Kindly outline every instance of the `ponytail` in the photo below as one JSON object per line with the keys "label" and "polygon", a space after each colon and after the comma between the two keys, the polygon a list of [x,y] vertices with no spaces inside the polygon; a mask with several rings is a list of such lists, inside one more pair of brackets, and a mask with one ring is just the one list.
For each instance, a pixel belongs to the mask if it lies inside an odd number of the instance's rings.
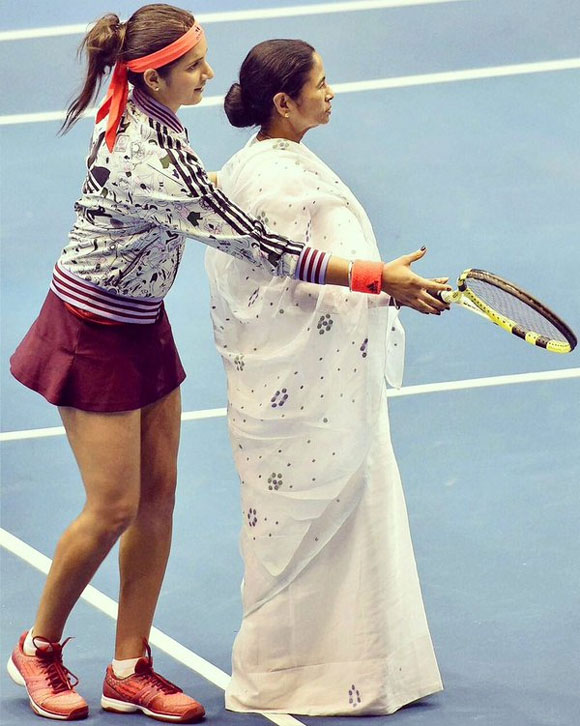
{"label": "ponytail", "polygon": [[78,55],[86,54],[88,65],[83,88],[77,96],[68,107],[66,117],[60,129],[61,134],[69,131],[92,101],[98,94],[104,77],[115,64],[122,48],[126,29],[126,25],[121,23],[119,18],[116,14],[110,13],[100,18],[91,29],[84,38],[79,48]]}
{"label": "ponytail", "polygon": [[[117,14],[109,13],[99,19],[84,38],[79,49],[79,55],[86,53],[88,66],[83,88],[68,108],[60,133],[66,133],[76,122],[98,93],[104,77],[119,59],[125,62],[156,52],[175,41],[194,25],[194,17],[189,11],[161,3],[156,3],[140,7],[125,23],[121,23]],[[129,71],[127,80],[134,85],[143,87],[143,75]],[[156,70],[162,75],[167,74],[176,60]]]}

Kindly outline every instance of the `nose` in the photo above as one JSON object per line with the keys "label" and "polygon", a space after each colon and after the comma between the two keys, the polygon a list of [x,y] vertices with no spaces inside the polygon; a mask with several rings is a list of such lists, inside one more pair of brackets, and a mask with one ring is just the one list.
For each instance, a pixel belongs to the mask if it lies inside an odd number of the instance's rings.
{"label": "nose", "polygon": [[211,66],[206,61],[205,67],[206,65],[204,75],[207,80],[214,78],[214,72]]}
{"label": "nose", "polygon": [[333,99],[335,95],[333,90],[331,86],[327,86],[327,90],[326,97],[328,100],[332,100]]}

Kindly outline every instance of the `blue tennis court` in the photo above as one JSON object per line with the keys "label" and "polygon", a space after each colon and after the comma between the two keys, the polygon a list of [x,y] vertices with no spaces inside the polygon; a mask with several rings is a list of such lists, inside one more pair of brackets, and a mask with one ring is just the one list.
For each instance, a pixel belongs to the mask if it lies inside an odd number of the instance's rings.
{"label": "blue tennis court", "polygon": [[[579,332],[580,204],[580,4],[575,0],[403,0],[341,2],[198,0],[192,9],[205,26],[215,77],[201,106],[179,111],[194,147],[210,170],[218,167],[247,140],[248,132],[231,128],[219,103],[251,45],[270,37],[304,38],[318,49],[336,93],[331,124],[313,131],[305,142],[347,182],[367,210],[385,260],[428,245],[428,255],[416,268],[423,275],[457,277],[466,267],[486,268],[529,289]],[[402,474],[425,605],[446,690],[373,723],[403,726],[575,726],[580,708],[578,690],[580,639],[580,416],[580,369],[576,352],[562,357],[528,345],[459,309],[437,318],[403,310],[407,347],[404,387],[389,399],[392,436]],[[79,81],[82,68],[74,58],[85,25],[112,8],[125,18],[143,2],[32,1],[3,7],[0,46],[6,72],[0,77],[2,157],[2,280],[1,361],[2,570],[1,657],[6,662],[19,634],[32,623],[46,571],[59,534],[83,505],[83,489],[56,410],[10,377],[7,360],[40,309],[57,258],[71,226],[93,119],[85,118],[65,137],[56,136],[63,112]],[[166,305],[188,377],[183,386],[184,415],[173,549],[151,639],[157,667],[205,705],[210,725],[342,726],[358,719],[229,714],[222,704],[232,645],[241,618],[239,532],[242,522],[237,478],[227,433],[225,376],[213,342],[202,246],[191,242]],[[99,710],[101,680],[112,653],[118,581],[116,555],[110,554],[68,623],[67,665],[78,675],[95,724],[136,723],[141,716],[119,716]],[[23,695],[3,671],[0,702],[2,726],[31,723],[34,718]]]}

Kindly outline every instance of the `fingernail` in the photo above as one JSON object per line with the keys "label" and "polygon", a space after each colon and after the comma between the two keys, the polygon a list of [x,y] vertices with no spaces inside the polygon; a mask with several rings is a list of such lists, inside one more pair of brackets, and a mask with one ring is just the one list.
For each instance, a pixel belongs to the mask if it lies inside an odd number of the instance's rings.
{"label": "fingernail", "polygon": [[421,251],[425,251],[427,249],[425,245],[423,245],[420,249]]}

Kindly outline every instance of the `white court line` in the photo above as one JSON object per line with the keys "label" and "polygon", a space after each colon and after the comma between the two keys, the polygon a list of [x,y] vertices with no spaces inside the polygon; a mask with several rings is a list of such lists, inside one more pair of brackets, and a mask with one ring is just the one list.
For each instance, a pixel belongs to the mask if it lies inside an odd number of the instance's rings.
{"label": "white court line", "polygon": [[429,393],[453,391],[507,385],[567,379],[580,378],[580,368],[575,368],[520,374],[514,374],[480,378],[428,384],[423,384],[388,390],[386,395],[391,398]]}
{"label": "white court line", "polygon": [[[580,378],[580,368],[575,368],[496,376],[473,379],[468,379],[436,383],[407,386],[400,389],[387,389],[387,397],[392,398],[430,393],[434,393],[527,383],[568,379]],[[38,429],[24,430],[0,433],[0,442],[13,441],[64,435],[64,427],[51,427]],[[218,408],[181,413],[181,421],[199,420],[218,417],[225,417],[227,412],[226,408]]]}
{"label": "white court line", "polygon": [[[230,679],[229,675],[157,628],[152,626],[149,642],[224,691]],[[7,550],[46,575],[52,563],[51,559],[4,529],[0,527],[0,545]],[[114,620],[117,620],[118,605],[116,601],[89,584],[82,593],[81,598]],[[262,712],[263,716],[279,726],[303,726],[302,722],[286,714],[273,714]]]}
{"label": "white court line", "polygon": [[[65,429],[61,426],[53,427],[0,433],[0,442],[46,437],[61,436],[65,434]],[[181,421],[187,421],[223,417],[226,415],[226,408],[219,408],[215,409],[201,410],[181,413]]]}
{"label": "white court line", "polygon": [[[488,67],[386,78],[380,79],[332,84],[333,91],[338,94],[409,87],[511,76],[580,69],[580,57],[557,60]],[[11,114],[0,116],[0,126],[55,121],[63,121],[66,115],[66,110],[56,111],[15,114]],[[222,105],[224,96],[207,96],[196,108]],[[96,107],[88,110],[83,114],[83,118],[93,118],[96,114]]]}
{"label": "white court line", "polygon": [[[357,0],[348,2],[321,3],[310,5],[301,5],[278,8],[269,8],[249,10],[196,14],[196,19],[203,24],[269,19],[310,15],[339,13],[403,7],[407,7],[458,2],[469,2],[473,0]],[[92,23],[87,23],[16,30],[0,31],[0,41],[10,41],[61,36],[66,35],[84,34]]]}

